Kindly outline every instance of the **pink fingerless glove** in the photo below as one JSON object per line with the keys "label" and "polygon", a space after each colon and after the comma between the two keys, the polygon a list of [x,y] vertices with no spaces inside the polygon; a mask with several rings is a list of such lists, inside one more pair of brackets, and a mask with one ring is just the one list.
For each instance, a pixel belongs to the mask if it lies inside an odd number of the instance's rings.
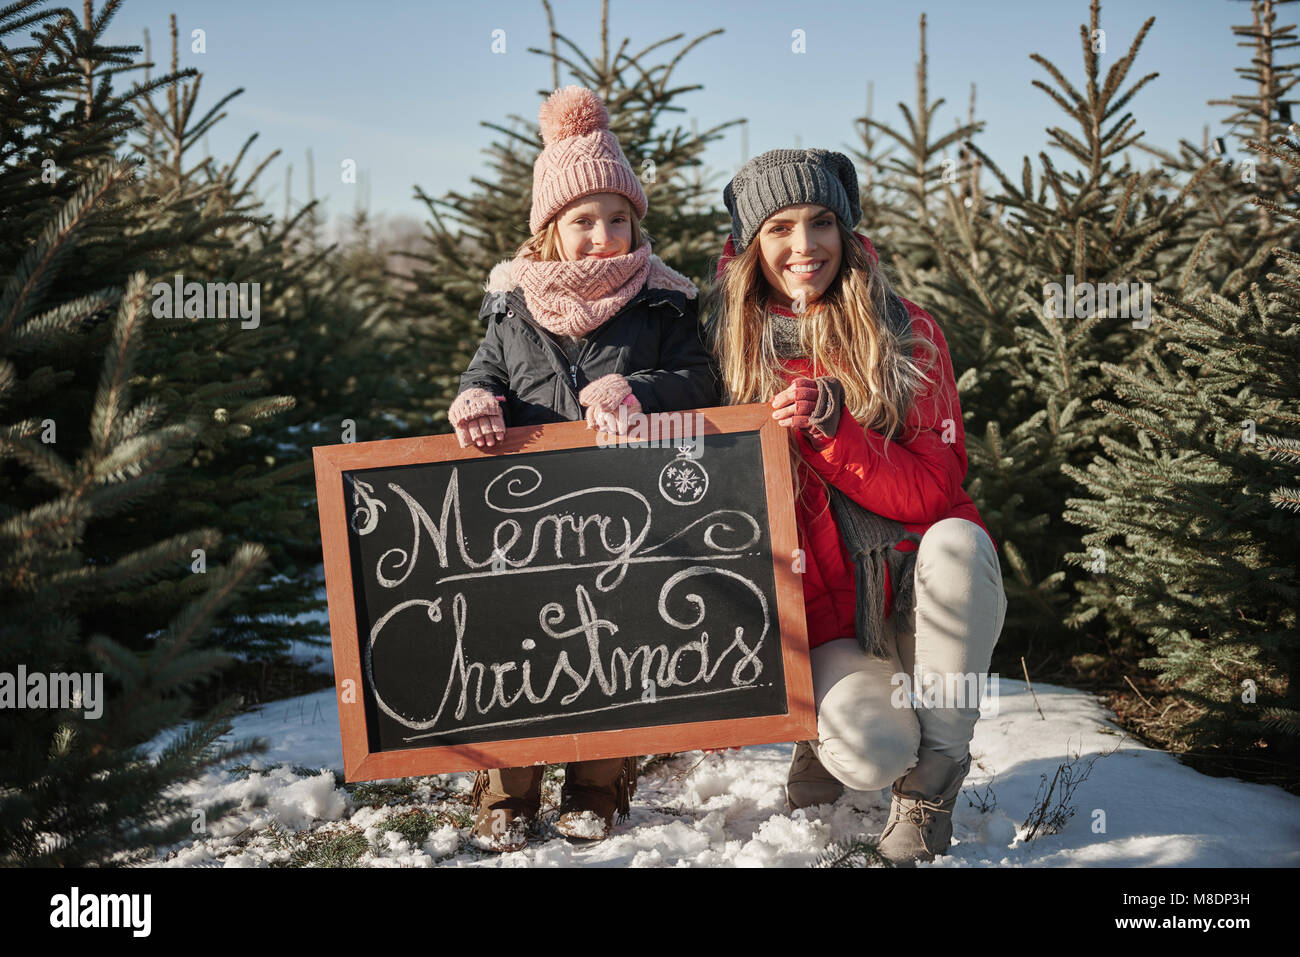
{"label": "pink fingerless glove", "polygon": [[605,412],[615,413],[620,405],[626,404],[638,411],[640,408],[639,402],[632,393],[631,385],[624,376],[617,374],[608,374],[591,382],[579,392],[579,402],[584,406],[594,406]]}
{"label": "pink fingerless glove", "polygon": [[596,413],[603,413],[611,417],[617,417],[620,406],[627,406],[629,412],[640,412],[642,407],[632,391],[630,384],[624,376],[617,374],[608,374],[591,382],[581,390],[578,397],[580,404],[586,407],[586,417],[589,427],[596,427],[604,417],[598,417]]}
{"label": "pink fingerless glove", "polygon": [[504,418],[499,404],[505,401],[503,396],[496,396],[484,389],[475,387],[469,389],[457,396],[448,411],[448,418],[452,425],[461,447],[465,447],[473,441],[468,426],[474,419],[483,418],[487,420],[483,425],[495,432],[504,433]]}

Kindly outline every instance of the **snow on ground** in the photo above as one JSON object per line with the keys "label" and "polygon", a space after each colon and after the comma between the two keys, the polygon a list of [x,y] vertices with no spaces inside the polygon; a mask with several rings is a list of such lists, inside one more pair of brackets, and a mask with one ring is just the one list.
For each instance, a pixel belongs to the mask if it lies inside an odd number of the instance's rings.
{"label": "snow on ground", "polygon": [[[160,852],[158,866],[266,866],[289,859],[291,842],[363,831],[366,849],[356,860],[357,866],[805,866],[816,862],[831,842],[878,838],[888,815],[889,792],[848,792],[835,805],[787,812],[783,789],[792,747],[788,744],[755,746],[705,757],[698,752],[682,754],[642,774],[630,814],[604,843],[572,845],[548,827],[555,813],[544,810],[540,834],[522,851],[497,856],[477,849],[466,825],[471,774],[449,774],[416,779],[414,789],[397,807],[370,807],[341,788],[341,748],[335,692],[327,690],[266,705],[235,719],[232,738],[263,737],[269,749],[246,770],[210,772],[183,792],[200,804],[222,798],[241,801],[241,810],[213,823],[208,836]],[[1093,695],[1049,684],[1034,687],[1045,718],[1041,718],[1024,683],[1002,679],[997,715],[980,719],[972,745],[973,763],[954,813],[954,845],[933,867],[998,866],[1300,866],[1300,799],[1279,788],[1199,774],[1172,756],[1125,737]],[[1076,810],[1059,832],[1025,842],[1021,825],[1029,815],[1043,780],[1076,754],[1078,771],[1097,758],[1070,802]],[[442,813],[435,827],[407,837],[379,825],[411,808]],[[454,810],[461,827],[446,818]]]}

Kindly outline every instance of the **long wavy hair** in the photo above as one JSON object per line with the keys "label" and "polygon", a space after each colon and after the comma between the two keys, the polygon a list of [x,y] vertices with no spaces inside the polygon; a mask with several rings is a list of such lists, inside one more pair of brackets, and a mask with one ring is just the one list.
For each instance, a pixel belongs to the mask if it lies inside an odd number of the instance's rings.
{"label": "long wavy hair", "polygon": [[[902,433],[910,406],[936,381],[926,373],[938,362],[938,348],[927,338],[911,332],[897,337],[886,322],[887,297],[893,289],[882,267],[868,255],[859,238],[837,218],[842,247],[840,269],[825,293],[807,307],[799,323],[801,351],[825,374],[838,378],[844,389],[846,411],[864,427],[876,429],[889,440]],[[713,291],[708,311],[713,323],[712,347],[722,374],[725,403],[767,402],[786,386],[787,368],[777,354],[767,313],[773,303],[771,289],[761,270],[760,245],[757,237],[726,268]],[[913,357],[917,349],[926,357],[923,366]]]}

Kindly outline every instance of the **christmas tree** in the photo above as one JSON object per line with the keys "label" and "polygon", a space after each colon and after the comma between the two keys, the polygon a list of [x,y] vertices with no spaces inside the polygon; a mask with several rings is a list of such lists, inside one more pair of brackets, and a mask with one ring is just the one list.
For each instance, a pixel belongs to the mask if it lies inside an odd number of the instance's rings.
{"label": "christmas tree", "polygon": [[[916,100],[912,108],[901,102],[897,105],[905,123],[903,131],[873,117],[870,101],[865,114],[855,122],[863,148],[853,151],[865,178],[860,185],[864,224],[887,252],[887,261],[894,271],[901,289],[915,290],[920,272],[934,271],[941,248],[940,230],[954,221],[941,213],[954,194],[947,184],[962,183],[960,201],[974,203],[974,191],[979,190],[979,168],[965,144],[984,127],[974,119],[974,86],[972,90],[968,120],[942,136],[935,131],[935,116],[946,100],[929,98],[928,56],[926,45],[927,17],[922,13],[919,22],[919,56],[916,67]],[[949,155],[949,147],[959,147],[956,160]]]}
{"label": "christmas tree", "polygon": [[[139,395],[202,423],[198,444],[186,466],[168,482],[168,506],[147,523],[129,515],[89,531],[86,546],[97,562],[198,524],[222,527],[223,543],[193,556],[195,572],[252,541],[267,548],[270,574],[258,587],[236,595],[221,609],[205,642],[260,664],[249,672],[258,675],[295,641],[323,642],[325,627],[307,613],[321,610],[318,533],[310,447],[381,436],[392,427],[384,409],[403,400],[391,366],[398,347],[374,333],[383,293],[350,267],[344,252],[319,240],[324,225],[314,198],[279,222],[266,213],[258,196],[259,178],[279,152],[264,157],[249,173],[240,170],[257,136],[250,136],[232,163],[194,155],[238,89],[200,110],[200,75],[166,87],[162,104],[147,89],[133,99],[139,119],[130,129],[129,143],[145,161],[126,201],[146,205],[154,212],[144,236],[152,241],[148,267],[169,284],[179,283],[174,315],[156,316],[138,361]],[[161,580],[126,594],[96,622],[127,644],[161,626],[201,589],[200,577]],[[179,73],[178,24],[171,18],[171,72]],[[216,297],[217,312],[209,315],[213,286],[232,293]],[[189,290],[207,287],[207,301],[196,303]],[[260,677],[249,693],[260,699],[266,690]]]}
{"label": "christmas tree", "polygon": [[[965,141],[968,161],[936,184],[940,203],[913,188],[910,218],[930,223],[924,238],[936,250],[935,265],[899,270],[902,290],[943,322],[953,357],[966,424],[970,492],[997,541],[1007,569],[1008,615],[994,665],[1020,671],[1018,657],[1025,654],[1042,673],[1052,662],[1060,675],[1073,654],[1092,651],[1097,636],[1086,628],[1096,609],[1078,609],[1071,585],[1086,573],[1070,568],[1064,556],[1078,547],[1077,534],[1060,519],[1068,497],[1079,490],[1062,467],[1086,463],[1105,427],[1088,403],[1113,394],[1101,364],[1126,365],[1146,344],[1147,290],[1169,282],[1157,258],[1167,242],[1186,231],[1194,206],[1165,194],[1161,168],[1135,169],[1125,152],[1143,139],[1128,105],[1155,74],[1129,78],[1152,19],[1144,23],[1124,54],[1102,68],[1107,39],[1101,27],[1099,2],[1092,0],[1089,23],[1079,26],[1085,79],[1079,88],[1054,63],[1035,53],[1030,56],[1048,75],[1033,84],[1067,113],[1070,123],[1049,128],[1049,144],[1060,156],[1039,152],[1036,165],[1026,156],[1017,180],[1002,171],[974,140]],[[993,175],[996,192],[981,188],[975,163]]]}
{"label": "christmas tree", "polygon": [[1185,297],[1211,292],[1234,297],[1251,282],[1262,280],[1276,245],[1288,246],[1294,240],[1287,226],[1254,202],[1257,195],[1272,203],[1286,203],[1297,183],[1292,169],[1246,147],[1248,140],[1264,143],[1285,132],[1290,123],[1293,99],[1287,96],[1298,80],[1295,63],[1281,62],[1284,52],[1299,45],[1293,25],[1277,25],[1278,7],[1296,0],[1252,0],[1252,23],[1232,27],[1250,58],[1235,71],[1247,82],[1246,92],[1208,103],[1233,109],[1222,121],[1227,130],[1211,139],[1207,126],[1200,147],[1182,139],[1176,155],[1144,142],[1137,146],[1160,159],[1167,175],[1165,188],[1193,202],[1192,214],[1180,235],[1174,236],[1158,258],[1164,270],[1178,277],[1176,294]]}
{"label": "christmas tree", "polygon": [[[1111,425],[1101,454],[1085,469],[1067,470],[1090,494],[1070,501],[1066,519],[1091,529],[1082,540],[1105,558],[1105,576],[1082,590],[1084,602],[1103,611],[1113,631],[1147,636],[1157,654],[1142,661],[1174,695],[1165,710],[1177,707],[1175,749],[1188,748],[1211,769],[1258,771],[1246,763],[1293,762],[1300,750],[1300,701],[1293,681],[1300,658],[1300,580],[1296,571],[1300,460],[1300,295],[1300,254],[1275,246],[1271,271],[1232,298],[1210,292],[1193,299],[1162,298],[1159,322],[1171,330],[1162,350],[1149,349],[1140,368],[1103,367],[1116,381],[1122,401],[1097,401]],[[1275,143],[1248,146],[1300,173],[1300,145],[1280,136]],[[1257,205],[1296,240],[1300,219],[1293,200],[1285,207],[1259,196]],[[1153,715],[1138,718],[1158,738],[1169,740],[1171,730]]]}
{"label": "christmas tree", "polygon": [[[208,424],[194,414],[173,414],[162,401],[136,392],[136,372],[150,344],[151,255],[175,240],[162,234],[168,220],[133,194],[143,163],[114,155],[125,131],[137,124],[133,99],[177,82],[184,74],[170,74],[115,97],[107,79],[137,48],[106,47],[100,37],[118,5],[110,1],[97,15],[87,1],[81,22],[66,11],[27,0],[0,10],[0,37],[7,51],[0,68],[0,236],[0,507],[0,693],[8,698],[0,714],[0,862],[65,864],[124,862],[143,856],[151,846],[203,827],[226,809],[223,805],[191,807],[169,789],[220,759],[246,752],[248,744],[215,746],[237,701],[227,701],[189,726],[151,761],[140,746],[189,715],[187,690],[221,664],[221,656],[200,646],[218,610],[254,578],[266,550],[247,542],[201,576],[189,574],[194,550],[219,547],[221,531],[204,526],[154,537],[104,558],[88,545],[102,522],[150,524],[166,481],[184,471]],[[108,635],[97,623],[115,618],[119,601],[161,580],[191,581],[191,596],[158,628]],[[20,31],[31,29],[32,42],[23,46]]]}

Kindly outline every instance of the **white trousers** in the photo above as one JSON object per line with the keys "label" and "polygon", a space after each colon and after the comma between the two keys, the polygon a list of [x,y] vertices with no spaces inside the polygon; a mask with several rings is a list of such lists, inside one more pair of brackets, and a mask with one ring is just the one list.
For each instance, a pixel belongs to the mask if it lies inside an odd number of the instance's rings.
{"label": "white trousers", "polygon": [[915,608],[909,619],[887,629],[888,660],[866,656],[854,636],[833,640],[810,650],[819,735],[812,747],[823,766],[846,786],[860,791],[887,788],[917,763],[919,747],[930,748],[958,762],[966,757],[980,709],[978,697],[1005,618],[1006,600],[997,553],[989,536],[977,525],[965,519],[949,518],[931,525],[919,544],[915,567]]}

